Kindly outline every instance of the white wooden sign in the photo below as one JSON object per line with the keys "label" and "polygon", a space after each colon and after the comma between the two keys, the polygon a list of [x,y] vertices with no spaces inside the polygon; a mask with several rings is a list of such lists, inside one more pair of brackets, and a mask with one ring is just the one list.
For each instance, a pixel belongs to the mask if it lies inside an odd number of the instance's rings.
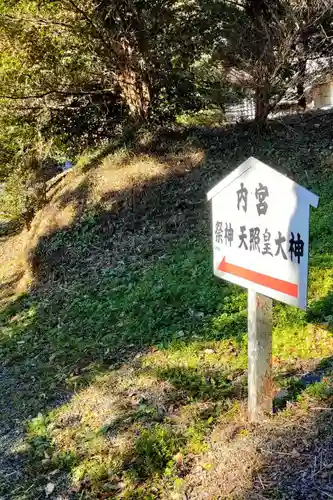
{"label": "white wooden sign", "polygon": [[208,200],[212,200],[213,256],[214,275],[283,302],[305,309],[307,304],[308,254],[309,238],[309,219],[310,205],[317,208],[319,197],[257,159],[250,157],[212,189],[207,195]]}

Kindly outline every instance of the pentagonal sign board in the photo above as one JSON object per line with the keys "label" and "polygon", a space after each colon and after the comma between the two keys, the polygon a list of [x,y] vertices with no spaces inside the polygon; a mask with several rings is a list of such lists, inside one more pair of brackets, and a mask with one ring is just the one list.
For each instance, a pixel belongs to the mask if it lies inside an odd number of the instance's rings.
{"label": "pentagonal sign board", "polygon": [[307,304],[308,260],[309,242],[309,224],[310,206],[317,207],[320,198],[277,171],[253,157],[250,157],[206,194],[208,199],[212,201],[212,223],[213,269],[216,276],[285,303],[305,309]]}

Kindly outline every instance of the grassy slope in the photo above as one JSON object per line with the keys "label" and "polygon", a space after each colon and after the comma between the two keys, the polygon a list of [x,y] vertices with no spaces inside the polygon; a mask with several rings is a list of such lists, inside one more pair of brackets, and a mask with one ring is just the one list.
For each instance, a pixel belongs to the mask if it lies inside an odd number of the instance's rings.
{"label": "grassy slope", "polygon": [[[4,447],[0,461],[0,492],[3,499],[43,499],[49,490],[54,498],[204,498],[289,498],[328,498],[333,460],[330,407],[333,403],[331,366],[333,313],[332,158],[331,117],[325,116],[273,125],[264,135],[246,126],[225,130],[182,130],[143,137],[115,154],[109,147],[81,160],[75,170],[52,189],[49,205],[37,217],[29,235],[25,235],[26,249],[22,259],[19,238],[15,255],[12,242],[9,250],[16,264],[3,268],[0,371],[0,446]],[[211,274],[209,212],[204,193],[222,176],[250,154],[279,167],[321,196],[320,207],[312,214],[309,305],[307,313],[276,303],[274,311],[273,365],[276,389],[287,388],[277,405],[282,408],[272,419],[256,429],[248,425],[243,411],[246,400],[246,293],[237,287],[214,280]],[[15,279],[20,280],[25,270],[25,277],[15,292]],[[17,293],[26,284],[26,293]]]}

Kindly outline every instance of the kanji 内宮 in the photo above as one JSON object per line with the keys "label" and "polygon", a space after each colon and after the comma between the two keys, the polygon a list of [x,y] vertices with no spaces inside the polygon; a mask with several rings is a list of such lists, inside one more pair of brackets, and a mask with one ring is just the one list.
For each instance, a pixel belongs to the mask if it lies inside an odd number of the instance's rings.
{"label": "kanji \u5185\u5bae", "polygon": [[259,183],[259,187],[255,190],[255,195],[258,201],[257,208],[258,215],[265,215],[269,206],[265,200],[269,195],[268,188],[261,183]]}
{"label": "kanji \u5185\u5bae", "polygon": [[243,183],[240,184],[240,188],[237,192],[237,206],[238,210],[240,210],[241,204],[243,201],[243,205],[242,207],[245,213],[247,210],[247,200],[248,190],[245,188]]}

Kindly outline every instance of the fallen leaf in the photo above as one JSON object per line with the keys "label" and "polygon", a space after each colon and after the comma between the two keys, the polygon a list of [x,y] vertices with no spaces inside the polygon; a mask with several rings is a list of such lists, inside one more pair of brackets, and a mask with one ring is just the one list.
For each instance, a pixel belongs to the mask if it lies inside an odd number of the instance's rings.
{"label": "fallen leaf", "polygon": [[115,490],[120,490],[124,489],[125,485],[125,483],[121,482],[119,482],[110,486],[110,489]]}
{"label": "fallen leaf", "polygon": [[176,454],[173,458],[177,464],[178,465],[182,464],[183,462],[183,458],[184,460],[183,454],[180,452]]}
{"label": "fallen leaf", "polygon": [[48,483],[47,484],[45,488],[45,492],[47,497],[52,494],[55,488],[55,484],[50,482]]}
{"label": "fallen leaf", "polygon": [[56,474],[59,473],[59,469],[56,469],[50,472],[49,473],[49,474],[47,475],[52,476]]}

